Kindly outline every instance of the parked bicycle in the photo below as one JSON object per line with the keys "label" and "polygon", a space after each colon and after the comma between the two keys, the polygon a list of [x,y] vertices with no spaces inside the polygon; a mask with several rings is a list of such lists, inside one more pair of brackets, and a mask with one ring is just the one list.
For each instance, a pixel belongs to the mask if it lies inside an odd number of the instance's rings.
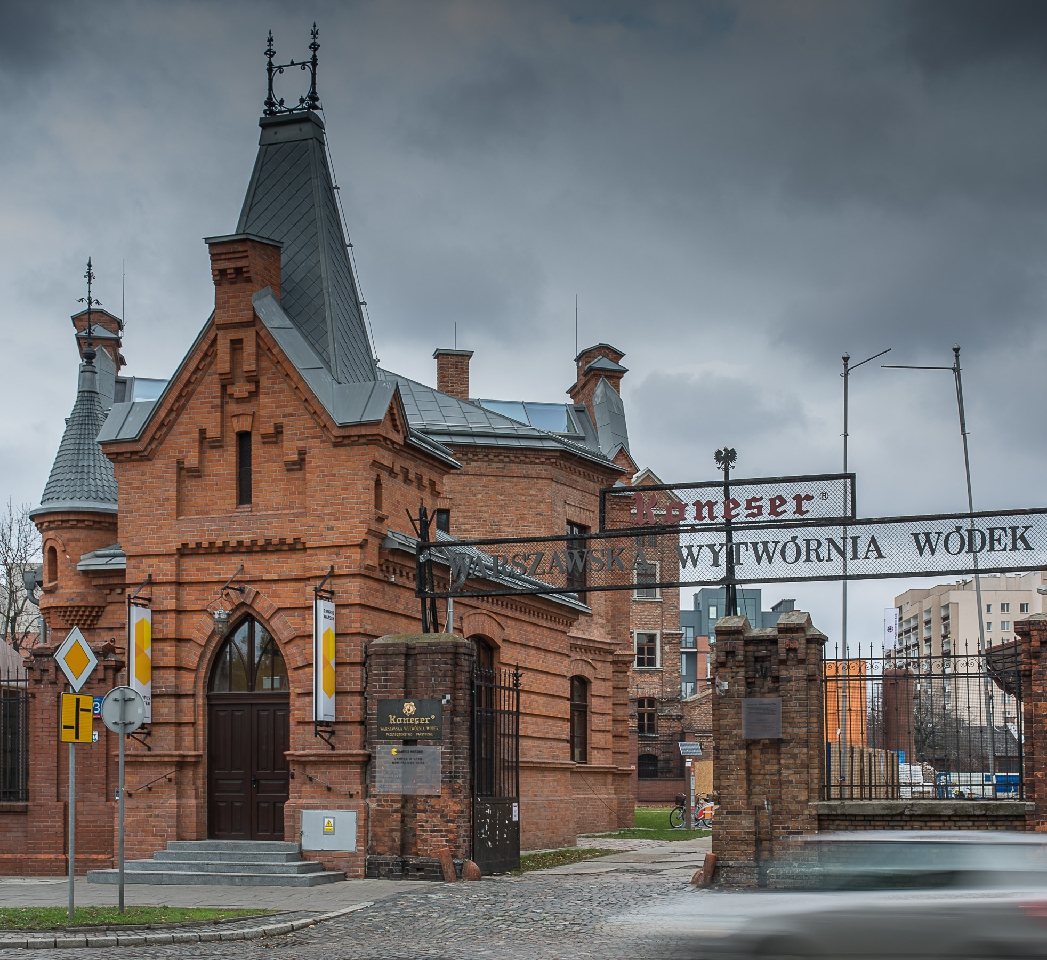
{"label": "parked bicycle", "polygon": [[[704,796],[698,798],[695,808],[695,814],[692,824],[692,829],[711,829],[715,806],[708,797]],[[682,828],[686,821],[686,809],[687,797],[683,794],[676,794],[676,804],[670,813],[670,826],[675,829]]]}

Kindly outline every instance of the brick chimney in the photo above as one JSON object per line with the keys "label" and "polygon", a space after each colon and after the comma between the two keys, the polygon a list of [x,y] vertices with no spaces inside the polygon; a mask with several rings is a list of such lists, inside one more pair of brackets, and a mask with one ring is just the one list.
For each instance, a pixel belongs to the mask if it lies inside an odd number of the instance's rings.
{"label": "brick chimney", "polygon": [[444,393],[462,400],[469,400],[470,381],[469,376],[469,363],[474,351],[453,349],[437,349],[433,355],[437,362],[437,389]]}
{"label": "brick chimney", "polygon": [[281,242],[248,234],[236,234],[227,236],[204,238],[209,248],[215,292],[215,325],[253,321],[253,293],[270,286],[276,297],[281,298]]}
{"label": "brick chimney", "polygon": [[567,391],[574,403],[585,405],[593,417],[593,393],[602,378],[619,394],[621,381],[627,370],[620,362],[625,353],[608,344],[601,343],[584,350],[575,358],[577,370],[575,383]]}

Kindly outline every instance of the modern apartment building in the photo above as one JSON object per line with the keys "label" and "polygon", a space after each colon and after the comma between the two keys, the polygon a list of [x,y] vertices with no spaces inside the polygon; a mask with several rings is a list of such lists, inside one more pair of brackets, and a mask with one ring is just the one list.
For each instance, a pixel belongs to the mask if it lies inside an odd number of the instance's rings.
{"label": "modern apartment building", "polygon": [[959,711],[973,725],[986,725],[989,708],[993,709],[993,724],[1014,722],[1017,706],[1013,697],[999,692],[988,679],[983,683],[960,682],[960,677],[981,671],[978,654],[1015,640],[1013,622],[1031,614],[1044,612],[1044,597],[1036,591],[1047,579],[1043,572],[1012,575],[984,575],[980,578],[984,628],[984,648],[980,635],[976,588],[973,578],[907,591],[895,598],[899,621],[895,648],[887,651],[899,665],[904,662],[910,669],[922,673],[942,672],[955,675],[955,684],[946,679],[940,694],[943,708]]}
{"label": "modern apartment building", "polygon": [[[975,580],[967,579],[920,589],[912,589],[894,598],[900,620],[896,648],[903,655],[929,657],[945,654],[957,655],[981,653]],[[1042,571],[1018,575],[984,575],[980,577],[986,648],[1014,640],[1013,621],[1031,614],[1044,612],[1044,597],[1037,592],[1037,587],[1047,583],[1047,577]]]}

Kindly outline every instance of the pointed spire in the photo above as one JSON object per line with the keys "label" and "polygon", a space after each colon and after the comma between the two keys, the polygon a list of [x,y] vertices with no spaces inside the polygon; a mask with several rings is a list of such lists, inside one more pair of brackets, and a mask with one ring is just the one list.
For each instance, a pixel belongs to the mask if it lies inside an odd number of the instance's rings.
{"label": "pointed spire", "polygon": [[[324,123],[312,108],[321,109],[316,87],[318,32],[313,24],[310,60],[303,63],[275,64],[271,40],[267,51],[269,84],[258,154],[236,231],[282,242],[281,306],[338,382],[374,382],[377,378],[376,365],[370,344],[328,162]],[[292,66],[310,70],[312,79],[308,95],[300,99],[298,108],[285,108],[272,91],[273,76]]]}
{"label": "pointed spire", "polygon": [[88,306],[87,344],[79,370],[77,397],[70,415],[39,506],[30,513],[33,517],[61,511],[96,512],[112,514],[117,513],[117,484],[112,464],[105,456],[96,439],[107,414],[98,386],[98,371],[94,363],[96,355],[91,338],[92,330],[91,307],[101,305],[92,295],[93,270],[89,259],[87,272],[88,296],[77,301]]}

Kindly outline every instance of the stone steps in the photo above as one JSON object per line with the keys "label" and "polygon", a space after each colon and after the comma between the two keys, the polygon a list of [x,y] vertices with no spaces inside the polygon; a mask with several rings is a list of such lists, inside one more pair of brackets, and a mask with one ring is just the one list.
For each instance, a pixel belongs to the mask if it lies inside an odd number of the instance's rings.
{"label": "stone steps", "polygon": [[[336,871],[325,871],[320,863],[302,860],[300,844],[286,842],[205,840],[201,841],[170,841],[166,850],[157,852],[152,859],[125,861],[125,883],[148,884],[211,884],[241,886],[312,886],[344,880],[344,874]],[[87,882],[113,884],[119,881],[117,869],[89,870]]]}

